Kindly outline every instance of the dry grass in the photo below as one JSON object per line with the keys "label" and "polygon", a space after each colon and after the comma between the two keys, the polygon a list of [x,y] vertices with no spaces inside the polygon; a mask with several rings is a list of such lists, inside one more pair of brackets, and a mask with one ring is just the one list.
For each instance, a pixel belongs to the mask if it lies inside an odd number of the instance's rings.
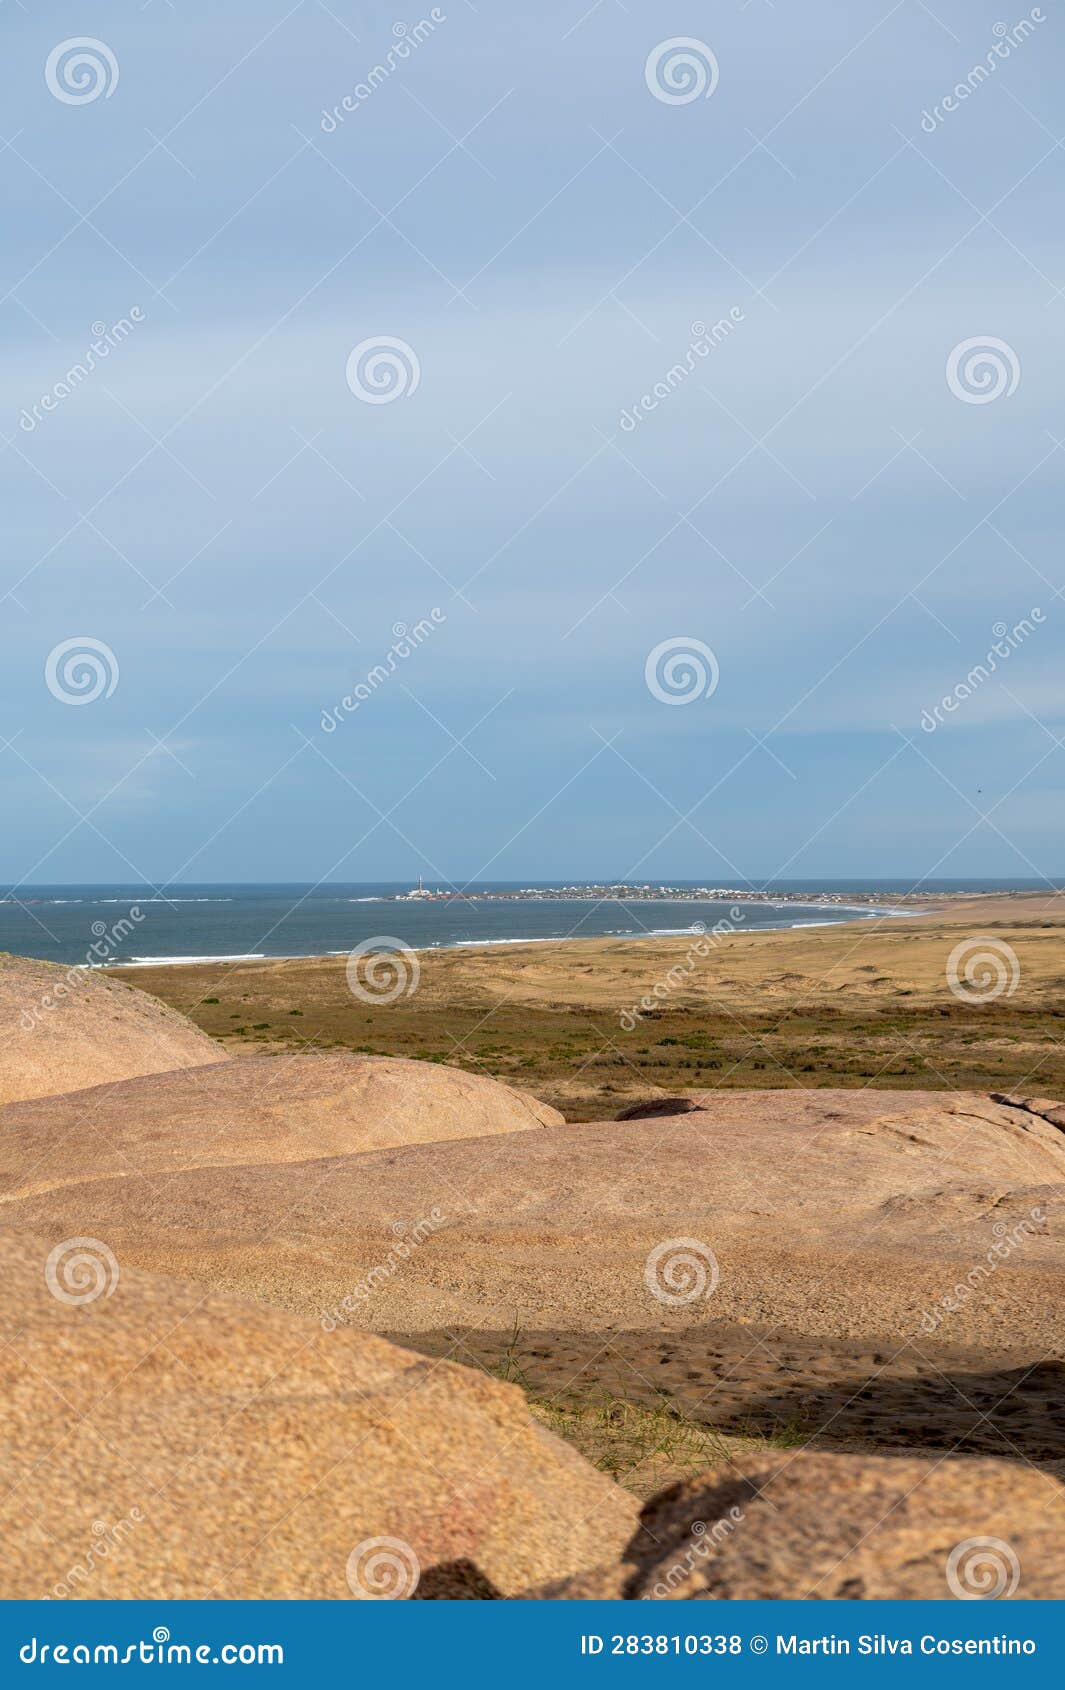
{"label": "dry grass", "polygon": [[683,1413],[664,1389],[657,1404],[636,1401],[601,1389],[568,1389],[548,1396],[527,1375],[523,1363],[523,1334],[516,1324],[502,1359],[490,1371],[496,1378],[522,1386],[533,1418],[571,1445],[598,1469],[643,1499],[672,1483],[724,1465],[742,1455],[801,1445],[807,1436],[798,1424],[764,1433],[753,1427],[723,1432]]}

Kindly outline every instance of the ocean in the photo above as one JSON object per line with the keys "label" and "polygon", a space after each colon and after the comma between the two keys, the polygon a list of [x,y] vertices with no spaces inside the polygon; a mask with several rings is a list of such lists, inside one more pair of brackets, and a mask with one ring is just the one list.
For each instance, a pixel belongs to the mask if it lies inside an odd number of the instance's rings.
{"label": "ocean", "polygon": [[[62,885],[0,889],[0,950],[68,964],[120,965],[244,957],[290,957],[346,952],[364,942],[395,940],[418,949],[582,937],[624,937],[690,933],[726,920],[739,931],[869,919],[876,911],[872,907],[771,902],[773,894],[859,896],[906,892],[912,882],[888,881],[785,881],[768,888],[769,903],[736,905],[742,918],[732,921],[730,900],[596,901],[585,898],[493,901],[474,892],[451,902],[391,902],[395,894],[410,891],[410,882],[302,884],[217,884],[154,888],[134,885]],[[974,881],[926,882],[923,892],[1045,890],[1044,881]],[[509,892],[537,883],[491,882],[476,889],[480,893]],[[696,887],[702,883],[676,881],[674,887]]]}

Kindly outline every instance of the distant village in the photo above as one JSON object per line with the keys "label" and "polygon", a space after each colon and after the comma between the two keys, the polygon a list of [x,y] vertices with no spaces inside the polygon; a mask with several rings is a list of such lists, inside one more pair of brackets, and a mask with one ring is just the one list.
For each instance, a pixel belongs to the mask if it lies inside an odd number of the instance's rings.
{"label": "distant village", "polygon": [[726,887],[616,883],[575,884],[552,887],[530,887],[506,890],[427,888],[420,876],[418,886],[406,892],[392,895],[390,901],[584,901],[599,902],[612,900],[622,902],[648,901],[675,902],[750,902],[777,906],[786,904],[851,906],[856,905],[879,905],[895,901],[892,895],[881,892],[773,892]]}

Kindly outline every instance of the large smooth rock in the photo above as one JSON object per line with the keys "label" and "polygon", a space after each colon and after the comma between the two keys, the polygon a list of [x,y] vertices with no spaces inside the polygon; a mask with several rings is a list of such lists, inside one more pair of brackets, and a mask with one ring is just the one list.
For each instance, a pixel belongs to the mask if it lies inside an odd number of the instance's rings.
{"label": "large smooth rock", "polygon": [[553,1581],[531,1594],[564,1598],[705,1599],[1060,1599],[1065,1596],[1065,1488],[1059,1479],[1017,1462],[951,1457],[939,1461],[799,1453],[751,1462],[670,1487],[645,1504],[636,1534],[619,1561],[571,1580]]}
{"label": "large smooth rock", "polygon": [[0,1103],[55,1094],[179,1068],[193,1068],[225,1060],[225,1050],[176,1011],[144,993],[89,969],[74,969],[0,953]]}
{"label": "large smooth rock", "polygon": [[492,1080],[436,1064],[366,1055],[310,1053],[301,1055],[240,1057],[208,1068],[184,1069],[59,1096],[12,1104],[0,1110],[0,1197],[22,1195],[107,1177],[153,1176],[198,1167],[231,1164],[268,1165],[465,1137],[490,1136],[561,1123],[563,1117],[528,1094]]}
{"label": "large smooth rock", "polygon": [[[655,1329],[663,1338],[717,1321],[839,1341],[919,1337],[1000,1354],[1036,1346],[1040,1355],[1065,1355],[1065,1308],[1058,1293],[1065,1260],[1065,1135],[1040,1115],[975,1094],[945,1094],[934,1103],[910,1107],[903,1093],[881,1094],[879,1115],[865,1092],[858,1119],[833,1102],[818,1111],[816,1093],[719,1094],[714,1108],[663,1119],[562,1126],[283,1163],[243,1154],[242,1166],[193,1168],[160,1181],[119,1176],[40,1191],[4,1205],[10,1221],[54,1239],[92,1229],[126,1260],[302,1312],[328,1310],[386,1253],[398,1222],[413,1223],[436,1210],[442,1222],[405,1267],[357,1311],[357,1323],[408,1335],[460,1324],[587,1334]],[[58,1148],[50,1169],[63,1170]]]}
{"label": "large smooth rock", "polygon": [[0,1332],[0,1521],[6,1550],[0,1569],[0,1596],[29,1598],[343,1598],[376,1594],[412,1595],[419,1569],[423,1595],[451,1591],[509,1594],[620,1553],[635,1525],[637,1503],[531,1420],[520,1391],[468,1369],[411,1354],[375,1337],[317,1325],[117,1265],[100,1241],[81,1237],[50,1260],[50,1241],[0,1232],[0,1274],[5,1292]]}

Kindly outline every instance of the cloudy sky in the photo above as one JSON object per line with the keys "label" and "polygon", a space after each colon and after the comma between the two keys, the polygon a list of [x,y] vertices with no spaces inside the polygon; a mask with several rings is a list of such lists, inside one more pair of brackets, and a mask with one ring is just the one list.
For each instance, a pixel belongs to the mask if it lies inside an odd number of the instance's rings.
{"label": "cloudy sky", "polygon": [[[450,1],[432,11],[318,0],[115,0],[107,7],[3,0],[3,554],[0,881],[221,880],[607,878],[1062,875],[1062,447],[1062,27],[1057,2],[1006,14],[995,0],[742,0],[664,8],[651,0]],[[394,630],[429,627],[416,647]]]}

